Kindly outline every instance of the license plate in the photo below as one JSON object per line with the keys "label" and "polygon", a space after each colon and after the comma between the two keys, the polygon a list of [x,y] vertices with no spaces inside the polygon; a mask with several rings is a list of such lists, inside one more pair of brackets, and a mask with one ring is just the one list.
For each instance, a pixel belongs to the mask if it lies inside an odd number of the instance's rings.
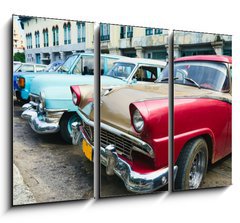
{"label": "license plate", "polygon": [[92,161],[92,147],[86,142],[87,141],[83,139],[82,144],[83,153],[84,153],[87,158],[91,161]]}

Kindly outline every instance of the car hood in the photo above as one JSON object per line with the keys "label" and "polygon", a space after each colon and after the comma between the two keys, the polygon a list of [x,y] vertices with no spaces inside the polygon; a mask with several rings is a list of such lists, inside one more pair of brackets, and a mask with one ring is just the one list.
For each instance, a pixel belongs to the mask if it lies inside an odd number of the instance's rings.
{"label": "car hood", "polygon": [[32,78],[45,75],[50,75],[50,73],[52,77],[52,74],[56,74],[59,72],[20,72],[16,74],[19,74],[17,75],[25,78],[25,79]]}
{"label": "car hood", "polygon": [[[31,93],[39,95],[41,91],[45,89],[46,88],[56,87],[64,89],[64,88],[69,89],[71,85],[93,85],[94,83],[94,76],[90,75],[77,75],[73,74],[69,75],[65,74],[61,74],[59,75],[55,75],[39,76],[35,78],[34,79],[31,85]],[[122,80],[105,76],[101,76],[101,84],[106,85],[111,85],[116,86],[126,84],[126,82]],[[71,94],[68,94],[63,96],[67,97],[71,100]],[[60,91],[58,93],[60,98],[64,95]]]}
{"label": "car hood", "polygon": [[[132,133],[132,130],[130,118],[129,106],[132,102],[136,102],[141,101],[145,104],[149,114],[151,112],[151,108],[148,107],[146,102],[150,100],[156,100],[160,107],[161,105],[159,100],[168,99],[168,91],[169,91],[167,83],[158,83],[156,84],[148,84],[144,85],[140,84],[135,85],[131,85],[119,88],[116,88],[106,95],[101,97],[100,114],[101,122],[117,128],[122,130],[128,133]],[[174,95],[175,99],[180,98],[213,98],[219,100],[226,100],[229,94],[217,92],[205,89],[197,89],[199,88],[183,85],[179,85],[175,84],[174,87]],[[90,119],[94,120],[93,119],[93,111],[90,115]]]}

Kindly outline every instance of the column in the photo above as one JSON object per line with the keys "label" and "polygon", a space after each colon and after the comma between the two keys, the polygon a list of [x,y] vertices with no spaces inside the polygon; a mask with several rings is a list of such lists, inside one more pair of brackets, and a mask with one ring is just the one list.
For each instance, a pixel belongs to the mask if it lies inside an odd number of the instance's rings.
{"label": "column", "polygon": [[135,47],[137,58],[143,58],[144,56],[143,52],[143,48],[141,47]]}
{"label": "column", "polygon": [[181,57],[181,54],[179,45],[174,45],[173,50],[174,50],[173,55],[174,59],[177,58]]}
{"label": "column", "polygon": [[211,43],[211,44],[217,55],[223,55],[223,48],[224,44],[223,40],[219,40],[221,41],[216,41]]}

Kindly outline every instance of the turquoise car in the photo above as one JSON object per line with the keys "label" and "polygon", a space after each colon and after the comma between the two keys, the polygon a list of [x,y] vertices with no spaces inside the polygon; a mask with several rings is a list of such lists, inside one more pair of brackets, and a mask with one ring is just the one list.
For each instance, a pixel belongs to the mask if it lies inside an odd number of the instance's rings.
{"label": "turquoise car", "polygon": [[[63,138],[67,143],[72,143],[71,133],[72,135],[72,123],[76,121],[80,121],[76,112],[78,107],[73,104],[72,99],[72,95],[70,89],[71,85],[94,85],[93,66],[93,59],[85,59],[76,65],[80,71],[75,70],[76,75],[51,75],[34,78],[31,85],[30,102],[24,105],[23,108],[22,118],[27,119],[30,125],[34,131],[40,134],[53,133],[60,131]],[[120,56],[118,59],[110,55],[101,55],[101,85],[106,86],[117,86],[129,84],[152,82],[156,80],[161,74],[162,69],[166,66],[166,62],[154,60],[129,58]],[[87,71],[85,76],[85,72],[80,72],[82,69]],[[106,71],[111,67],[111,68],[107,73]]]}
{"label": "turquoise car", "polygon": [[[93,62],[94,54],[92,53],[77,53],[68,57],[66,61],[55,71],[44,71],[35,73],[33,72],[27,73],[29,72],[20,73],[17,78],[17,84],[18,84],[17,88],[18,92],[17,94],[20,101],[29,101],[30,97],[30,91],[32,82],[34,78],[42,76],[46,76],[48,79],[50,74],[56,81],[56,78],[60,77],[59,75],[63,76],[68,75],[77,74],[81,74],[85,75],[88,74],[93,75],[93,65],[92,60]],[[103,71],[101,71],[105,73],[108,72],[109,67],[111,67],[114,61],[117,59],[121,58],[121,56],[115,56],[103,55],[104,59],[103,58],[104,64]],[[88,63],[89,59],[91,62],[91,67],[88,66],[88,64],[82,64],[83,62]],[[54,76],[55,73],[58,76]]]}

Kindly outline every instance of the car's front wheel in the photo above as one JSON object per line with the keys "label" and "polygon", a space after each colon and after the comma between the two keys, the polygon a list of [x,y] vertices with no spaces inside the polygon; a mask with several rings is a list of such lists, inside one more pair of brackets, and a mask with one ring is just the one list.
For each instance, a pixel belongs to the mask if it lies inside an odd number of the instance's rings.
{"label": "car's front wheel", "polygon": [[78,116],[76,112],[67,112],[65,113],[64,113],[60,121],[60,132],[62,137],[67,143],[72,144],[72,136],[71,138],[72,130],[72,123],[78,121],[78,122],[80,121],[80,117]]}
{"label": "car's front wheel", "polygon": [[206,173],[208,164],[208,149],[206,141],[202,138],[197,138],[187,143],[180,153],[180,154],[177,161],[178,170],[177,175],[175,181],[175,190],[181,190],[198,189],[201,184]]}

